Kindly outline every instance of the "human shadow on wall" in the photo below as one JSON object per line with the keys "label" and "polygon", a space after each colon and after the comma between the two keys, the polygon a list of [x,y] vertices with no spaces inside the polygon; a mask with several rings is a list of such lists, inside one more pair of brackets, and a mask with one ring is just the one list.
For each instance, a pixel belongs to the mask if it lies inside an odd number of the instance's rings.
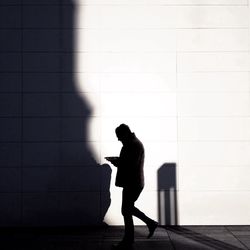
{"label": "human shadow on wall", "polygon": [[[12,178],[12,192],[13,186],[17,186],[19,204],[17,210],[21,211],[20,218],[15,221],[15,225],[40,226],[79,226],[89,224],[100,225],[111,202],[109,189],[111,174],[111,168],[107,164],[100,166],[89,145],[96,143],[89,140],[89,120],[94,112],[84,97],[84,93],[79,93],[76,87],[75,58],[75,30],[74,15],[75,7],[72,0],[37,1],[23,0],[21,5],[14,6],[19,12],[18,28],[16,34],[19,38],[19,48],[17,52],[21,59],[19,65],[8,63],[11,72],[17,71],[21,79],[18,94],[19,106],[16,115],[20,126],[17,128],[19,132],[15,139],[19,146],[17,153],[12,150],[12,157],[16,157],[15,164],[21,168],[18,185]],[[8,113],[8,107],[5,102],[5,111],[1,107],[1,114]],[[13,121],[9,118],[5,127],[13,126]],[[13,93],[4,93],[13,99]],[[11,38],[3,41],[12,43]],[[5,225],[10,225],[11,224],[5,219]],[[1,160],[2,165],[7,164]]]}
{"label": "human shadow on wall", "polygon": [[158,220],[161,226],[162,225],[178,225],[178,205],[177,201],[176,172],[176,164],[174,163],[165,163],[159,168],[157,173],[158,183],[158,216],[159,216]]}

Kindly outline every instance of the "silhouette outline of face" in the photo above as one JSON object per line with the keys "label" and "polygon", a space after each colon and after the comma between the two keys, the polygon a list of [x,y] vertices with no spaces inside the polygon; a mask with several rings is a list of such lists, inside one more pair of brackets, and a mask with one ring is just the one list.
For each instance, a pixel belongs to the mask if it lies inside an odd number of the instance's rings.
{"label": "silhouette outline of face", "polygon": [[129,140],[131,136],[131,132],[128,126],[124,124],[121,125],[115,130],[117,138],[118,138],[118,141],[122,141],[121,142],[124,146]]}

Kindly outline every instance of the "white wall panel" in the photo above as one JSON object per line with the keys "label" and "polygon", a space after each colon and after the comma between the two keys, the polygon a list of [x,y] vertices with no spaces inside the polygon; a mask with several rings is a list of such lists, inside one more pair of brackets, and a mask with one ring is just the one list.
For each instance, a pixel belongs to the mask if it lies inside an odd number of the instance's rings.
{"label": "white wall panel", "polygon": [[213,71],[217,72],[224,71],[248,71],[250,66],[249,61],[249,52],[221,52],[219,53],[182,53],[178,54],[178,70],[181,72],[206,72]]}
{"label": "white wall panel", "polygon": [[233,91],[237,92],[240,91],[244,92],[248,92],[250,87],[249,84],[249,72],[204,72],[200,73],[199,71],[195,73],[178,73],[178,90],[181,91],[194,92],[198,91],[203,92],[209,92],[213,91],[220,92],[226,92]]}
{"label": "white wall panel", "polygon": [[159,73],[148,73],[144,72],[138,73],[133,73],[127,72],[129,73],[106,73],[101,75],[101,92],[131,92],[135,93],[144,92],[171,92],[176,91],[176,76],[175,72]]}
{"label": "white wall panel", "polygon": [[128,29],[130,30],[122,30],[118,29],[114,30],[103,30],[99,31],[101,37],[100,50],[103,51],[112,51],[112,52],[116,51],[120,52],[121,51],[133,51],[137,52],[142,51],[161,51],[159,52],[168,51],[176,51],[176,30],[150,30],[144,29],[134,30]]}
{"label": "white wall panel", "polygon": [[130,93],[126,94],[115,93],[117,94],[111,93],[106,93],[101,95],[101,104],[102,116],[115,116],[126,117],[133,116],[131,117],[146,116],[152,117],[161,116],[174,116],[176,113],[176,94],[146,94],[148,93],[142,94],[138,94]]}
{"label": "white wall panel", "polygon": [[248,176],[250,171],[250,165],[241,167],[243,166],[238,165],[234,167],[226,167],[218,165],[219,166],[200,166],[194,167],[190,165],[187,165],[182,168],[180,168],[178,173],[179,179],[179,190],[184,191],[191,191],[189,190],[196,191],[250,191],[250,185]]}
{"label": "white wall panel", "polygon": [[235,117],[235,118],[231,117],[227,117],[223,118],[222,117],[216,118],[212,117],[210,118],[206,118],[179,118],[178,127],[178,132],[179,140],[200,141],[204,140],[209,141],[230,141],[234,140],[243,141],[250,141],[250,120],[248,117],[244,118]]}
{"label": "white wall panel", "polygon": [[[101,72],[114,72],[112,73],[119,72],[131,72],[129,73],[147,72],[145,73],[151,72],[155,73],[156,72],[176,72],[176,53],[103,53],[101,57],[95,58],[99,61],[93,61],[93,69],[97,69],[99,63]],[[84,62],[84,57],[82,59]]]}
{"label": "white wall panel", "polygon": [[179,154],[179,166],[192,165],[199,165],[228,166],[237,166],[241,165],[248,166],[250,163],[250,157],[248,153],[250,149],[250,142],[236,141],[229,142],[225,141],[226,142],[215,141],[211,142],[207,141],[201,142],[179,142],[179,146],[178,150]]}
{"label": "white wall panel", "polygon": [[247,7],[232,6],[232,7],[182,7],[158,6],[142,6],[134,6],[131,8],[130,6],[114,7],[102,7],[102,13],[106,17],[101,19],[101,27],[106,28],[114,27],[125,28],[210,28],[215,27],[226,28],[232,27],[236,28],[244,27],[248,27],[248,11]]}
{"label": "white wall panel", "polygon": [[146,154],[145,158],[145,162],[146,166],[151,166],[155,168],[160,168],[163,164],[168,163],[176,163],[178,159],[177,150],[177,142],[150,142],[146,142],[144,143],[145,149],[145,154]]}
{"label": "white wall panel", "polygon": [[239,51],[248,51],[249,47],[249,36],[248,29],[190,29],[186,30],[177,30],[177,50],[180,51]]}
{"label": "white wall panel", "polygon": [[171,6],[133,5],[116,6],[112,5],[106,6],[85,6],[79,5],[75,14],[75,28],[117,28],[121,29],[128,28],[187,28],[246,28],[248,27],[248,10],[247,6],[199,6],[179,7]]}
{"label": "white wall panel", "polygon": [[187,93],[183,94],[181,92],[178,96],[178,108],[180,116],[249,116],[250,112],[250,101],[248,93],[201,93]]}
{"label": "white wall panel", "polygon": [[249,198],[250,192],[246,191],[236,192],[231,191],[219,192],[195,192],[183,191],[178,193],[179,209],[179,218],[182,224],[187,225],[208,225],[246,225],[250,223],[249,217],[250,215],[250,207]]}

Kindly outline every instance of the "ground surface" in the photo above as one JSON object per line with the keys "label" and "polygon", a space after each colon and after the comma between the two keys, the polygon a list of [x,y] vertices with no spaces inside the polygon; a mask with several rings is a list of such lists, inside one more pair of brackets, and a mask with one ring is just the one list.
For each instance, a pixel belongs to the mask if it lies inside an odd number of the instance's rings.
{"label": "ground surface", "polygon": [[[214,249],[221,250],[231,250],[250,249],[250,226],[196,226],[174,227],[158,227],[154,236],[150,239],[146,239],[148,232],[146,227],[140,226],[135,227],[136,235],[136,241],[132,250],[146,250],[150,249],[159,250],[210,250]],[[118,243],[123,234],[123,227],[110,227],[92,228],[76,228],[32,229],[1,229],[0,234],[0,249],[3,250],[63,250],[106,250],[111,249],[112,245]]]}

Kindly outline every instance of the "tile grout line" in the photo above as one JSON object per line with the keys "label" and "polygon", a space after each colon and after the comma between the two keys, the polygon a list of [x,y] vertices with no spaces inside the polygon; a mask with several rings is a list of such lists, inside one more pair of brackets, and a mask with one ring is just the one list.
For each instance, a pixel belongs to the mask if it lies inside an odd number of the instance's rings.
{"label": "tile grout line", "polygon": [[168,230],[166,229],[164,229],[168,232],[167,233],[170,243],[171,247],[172,245],[173,250],[176,250],[176,248],[172,240]]}

